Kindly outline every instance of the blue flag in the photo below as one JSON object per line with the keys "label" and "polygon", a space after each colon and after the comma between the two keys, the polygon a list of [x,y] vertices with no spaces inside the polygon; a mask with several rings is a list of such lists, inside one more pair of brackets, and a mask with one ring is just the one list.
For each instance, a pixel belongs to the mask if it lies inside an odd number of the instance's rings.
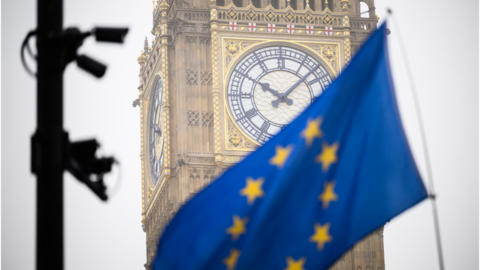
{"label": "blue flag", "polygon": [[295,120],[276,136],[241,162],[233,167],[182,207],[166,228],[161,237],[152,269],[252,270],[275,269],[326,269],[359,240],[394,217],[427,197],[427,193],[413,159],[399,116],[389,64],[385,23],[367,41],[349,65],[323,94]]}

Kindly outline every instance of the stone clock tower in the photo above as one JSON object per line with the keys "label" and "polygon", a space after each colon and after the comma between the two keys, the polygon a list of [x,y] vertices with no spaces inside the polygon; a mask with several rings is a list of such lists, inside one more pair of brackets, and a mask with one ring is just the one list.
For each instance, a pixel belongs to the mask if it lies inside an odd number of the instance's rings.
{"label": "stone clock tower", "polygon": [[[372,30],[376,29],[378,18],[375,14],[374,0],[159,0],[154,6],[152,33],[154,37],[149,47],[147,39],[138,61],[140,65],[139,99],[133,104],[140,107],[142,214],[143,229],[146,233],[147,258],[145,266],[149,270],[160,234],[178,208],[230,166],[238,162],[281,130],[327,88],[349,62],[352,56]],[[332,268],[338,270],[384,270],[383,228],[369,235],[343,256]]]}

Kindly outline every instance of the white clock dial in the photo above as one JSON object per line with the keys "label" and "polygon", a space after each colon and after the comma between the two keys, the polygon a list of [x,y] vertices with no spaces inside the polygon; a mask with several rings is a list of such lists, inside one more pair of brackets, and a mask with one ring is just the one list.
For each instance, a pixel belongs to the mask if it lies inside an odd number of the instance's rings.
{"label": "white clock dial", "polygon": [[162,108],[163,86],[162,81],[163,80],[159,79],[155,87],[154,92],[151,99],[152,104],[151,107],[150,124],[149,141],[149,147],[150,165],[152,180],[155,185],[157,184],[161,172],[163,160],[163,144],[162,121]]}
{"label": "white clock dial", "polygon": [[227,90],[227,99],[231,114],[238,125],[251,139],[263,144],[299,115],[317,97],[331,84],[332,79],[325,69],[316,59],[304,52],[290,47],[274,46],[256,50],[244,57],[235,67],[230,77]]}

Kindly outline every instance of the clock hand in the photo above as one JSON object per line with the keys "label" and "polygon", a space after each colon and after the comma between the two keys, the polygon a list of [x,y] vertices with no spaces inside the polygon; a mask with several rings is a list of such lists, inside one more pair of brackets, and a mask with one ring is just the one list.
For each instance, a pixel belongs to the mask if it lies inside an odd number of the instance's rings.
{"label": "clock hand", "polygon": [[273,94],[274,96],[279,97],[280,97],[280,96],[279,92],[270,88],[268,83],[263,83],[259,82],[259,84],[262,88],[263,91],[267,91],[267,90]]}
{"label": "clock hand", "polygon": [[286,91],[280,95],[277,100],[271,102],[274,107],[278,107],[278,104],[283,101],[287,103],[287,105],[292,105],[294,101],[286,97],[291,93],[291,92],[295,90],[298,85],[300,84],[317,69],[320,65],[320,63],[319,63],[313,68],[299,80]]}
{"label": "clock hand", "polygon": [[156,124],[154,127],[154,132],[158,134],[160,137],[162,134],[162,133],[160,129]]}

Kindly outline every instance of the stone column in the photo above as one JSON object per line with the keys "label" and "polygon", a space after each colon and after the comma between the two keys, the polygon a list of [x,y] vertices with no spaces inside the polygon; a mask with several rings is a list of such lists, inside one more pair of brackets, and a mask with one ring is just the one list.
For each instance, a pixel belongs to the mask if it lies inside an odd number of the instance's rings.
{"label": "stone column", "polygon": [[351,42],[350,29],[351,31],[349,20],[349,0],[341,0],[343,16],[343,27],[345,27],[344,34],[344,62],[344,66],[345,66],[350,62],[351,58]]}
{"label": "stone column", "polygon": [[221,118],[220,111],[221,113],[220,98],[221,92],[219,82],[219,73],[218,40],[218,32],[217,11],[216,2],[213,0],[210,3],[210,11],[211,19],[210,23],[211,27],[211,41],[212,55],[211,53],[212,61],[212,95],[213,99],[214,119],[214,147],[215,163],[219,166],[221,166],[223,160],[221,138],[222,134],[221,127]]}
{"label": "stone column", "polygon": [[170,135],[170,105],[169,92],[168,51],[168,38],[167,17],[167,13],[169,6],[165,0],[163,0],[159,7],[161,14],[160,36],[161,52],[161,71],[163,83],[163,103],[162,107],[163,119],[163,123],[162,130],[164,138],[164,156],[163,163],[164,169],[163,169],[165,177],[168,179],[171,174],[170,168],[171,154],[170,144],[171,140]]}

